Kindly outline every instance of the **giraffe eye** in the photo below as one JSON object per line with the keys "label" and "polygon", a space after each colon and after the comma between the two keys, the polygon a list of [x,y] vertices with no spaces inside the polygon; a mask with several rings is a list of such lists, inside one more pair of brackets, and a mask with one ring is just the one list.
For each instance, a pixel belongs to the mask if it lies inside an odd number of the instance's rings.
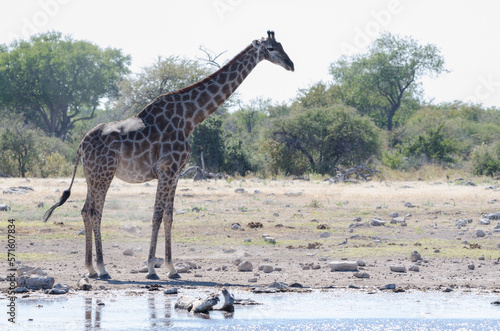
{"label": "giraffe eye", "polygon": [[274,51],[274,47],[271,46],[267,48],[269,52],[270,51]]}

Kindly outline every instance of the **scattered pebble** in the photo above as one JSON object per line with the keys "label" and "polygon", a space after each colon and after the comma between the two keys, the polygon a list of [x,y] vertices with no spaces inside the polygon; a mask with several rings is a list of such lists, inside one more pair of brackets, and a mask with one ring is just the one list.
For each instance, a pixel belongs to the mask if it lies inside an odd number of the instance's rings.
{"label": "scattered pebble", "polygon": [[243,272],[251,272],[253,269],[253,265],[249,261],[245,261],[241,263],[240,263],[237,268],[238,268],[238,271]]}

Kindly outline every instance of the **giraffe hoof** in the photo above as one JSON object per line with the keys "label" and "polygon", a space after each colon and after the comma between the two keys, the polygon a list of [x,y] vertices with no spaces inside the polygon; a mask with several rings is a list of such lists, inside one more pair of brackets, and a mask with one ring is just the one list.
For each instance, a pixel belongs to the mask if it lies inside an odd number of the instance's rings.
{"label": "giraffe hoof", "polygon": [[160,279],[156,273],[154,274],[150,274],[146,275],[146,278],[149,279],[154,280],[158,280]]}
{"label": "giraffe hoof", "polygon": [[87,276],[89,278],[98,278],[98,274],[97,273],[93,273],[93,274],[88,273]]}
{"label": "giraffe hoof", "polygon": [[103,274],[99,276],[99,279],[103,280],[107,279],[111,279],[111,276],[107,273],[105,274]]}
{"label": "giraffe hoof", "polygon": [[173,273],[175,274],[168,273],[168,278],[173,279],[178,279],[182,277],[177,273]]}

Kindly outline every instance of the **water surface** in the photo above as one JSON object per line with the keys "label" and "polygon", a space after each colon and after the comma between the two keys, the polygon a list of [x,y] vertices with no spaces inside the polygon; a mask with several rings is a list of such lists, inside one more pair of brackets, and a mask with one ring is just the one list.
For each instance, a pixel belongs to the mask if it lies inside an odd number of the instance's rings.
{"label": "water surface", "polygon": [[[239,290],[233,290],[235,297],[252,299],[263,304],[254,306],[236,306],[236,310],[232,317],[217,311],[211,312],[209,319],[173,309],[177,296],[165,295],[161,292],[111,291],[68,296],[32,297],[17,300],[16,325],[13,329],[61,329],[84,330],[96,329],[109,330],[158,330],[162,329],[181,330],[440,330],[500,330],[500,306],[495,306],[490,303],[499,299],[500,295],[491,293],[455,292],[445,293],[435,292],[375,293],[338,290],[325,292],[299,293],[255,294]],[[201,290],[181,290],[182,294],[205,296],[208,292]],[[6,325],[10,327],[5,317],[0,323],[1,328]]]}

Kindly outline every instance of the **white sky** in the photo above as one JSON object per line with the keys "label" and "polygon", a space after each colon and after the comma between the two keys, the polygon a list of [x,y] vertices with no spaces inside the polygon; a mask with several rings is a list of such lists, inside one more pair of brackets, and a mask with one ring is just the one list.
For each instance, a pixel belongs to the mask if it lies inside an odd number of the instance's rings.
{"label": "white sky", "polygon": [[54,30],[107,47],[119,48],[132,56],[132,70],[136,72],[142,67],[150,65],[159,56],[179,55],[192,59],[204,56],[198,48],[202,45],[217,53],[227,51],[222,60],[229,60],[254,40],[265,36],[268,29],[272,29],[295,65],[295,73],[269,63],[260,63],[238,90],[244,102],[260,96],[278,102],[287,102],[296,97],[297,91],[321,80],[331,80],[328,70],[330,64],[353,50],[362,51],[384,30],[404,36],[411,36],[422,44],[433,43],[440,49],[450,72],[433,79],[424,79],[425,98],[436,103],[457,100],[479,102],[486,106],[500,107],[500,5],[494,0],[359,0],[355,1],[339,0],[207,0],[177,1],[143,0],[139,1],[73,0],[23,0],[19,1],[2,1],[0,5],[0,44],[8,43],[17,38],[25,38],[34,33]]}

